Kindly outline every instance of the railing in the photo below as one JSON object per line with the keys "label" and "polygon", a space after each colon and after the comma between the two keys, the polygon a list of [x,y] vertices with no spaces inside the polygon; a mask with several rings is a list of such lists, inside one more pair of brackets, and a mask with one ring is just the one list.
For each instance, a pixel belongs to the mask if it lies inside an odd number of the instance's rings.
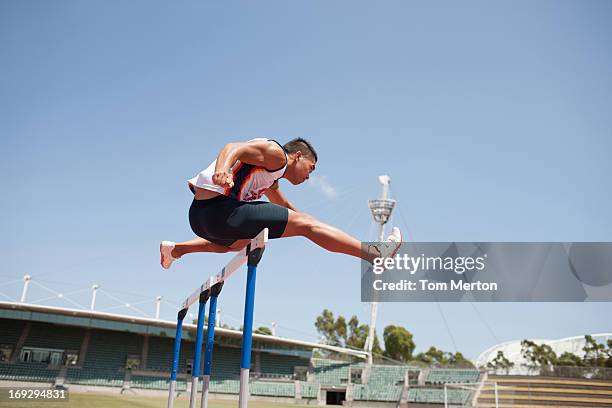
{"label": "railing", "polygon": [[275,381],[293,381],[297,379],[297,376],[294,374],[281,374],[262,372],[250,372],[250,380]]}

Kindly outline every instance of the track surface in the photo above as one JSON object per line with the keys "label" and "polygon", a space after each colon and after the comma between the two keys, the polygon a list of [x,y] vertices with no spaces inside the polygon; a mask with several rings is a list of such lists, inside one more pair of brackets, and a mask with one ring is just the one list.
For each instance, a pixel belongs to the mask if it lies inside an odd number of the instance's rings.
{"label": "track surface", "polygon": [[[163,398],[128,396],[112,395],[114,396],[86,394],[70,394],[68,402],[56,403],[48,401],[38,402],[21,402],[17,403],[13,402],[0,402],[0,407],[5,408],[93,408],[165,408],[167,404],[167,400]],[[297,405],[279,405],[267,402],[250,402],[248,407],[257,408],[271,407],[278,408],[295,408]],[[222,401],[212,402],[208,405],[212,408],[228,408],[237,406],[237,400],[235,401]],[[174,407],[178,408],[188,408],[188,399],[180,399],[175,401]]]}

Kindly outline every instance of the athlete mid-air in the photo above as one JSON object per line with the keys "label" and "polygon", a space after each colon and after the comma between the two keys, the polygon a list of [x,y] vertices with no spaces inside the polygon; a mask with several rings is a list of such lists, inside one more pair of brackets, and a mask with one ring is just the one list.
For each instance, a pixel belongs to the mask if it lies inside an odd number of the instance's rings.
{"label": "athlete mid-air", "polygon": [[[188,181],[188,186],[195,196],[188,213],[190,225],[197,238],[184,242],[162,241],[160,246],[161,262],[162,267],[168,269],[175,260],[186,254],[196,252],[214,252],[221,253],[241,250],[264,228],[269,228],[269,238],[280,238],[298,236],[305,237],[326,250],[355,256],[370,262],[379,257],[393,257],[401,245],[401,234],[398,228],[393,229],[386,242],[363,246],[360,241],[335,227],[326,224],[305,213],[298,211],[279,190],[279,179],[284,178],[294,185],[302,184],[315,169],[318,157],[316,152],[309,142],[301,138],[296,138],[283,145],[273,140],[259,138],[239,143],[226,144],[213,162],[204,170]],[[265,194],[270,201],[257,201]]]}

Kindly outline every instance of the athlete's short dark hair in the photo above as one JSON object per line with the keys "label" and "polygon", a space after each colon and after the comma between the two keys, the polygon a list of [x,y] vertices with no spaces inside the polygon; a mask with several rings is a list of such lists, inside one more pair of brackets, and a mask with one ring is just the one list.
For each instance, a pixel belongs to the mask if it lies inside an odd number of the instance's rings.
{"label": "athlete's short dark hair", "polygon": [[288,142],[283,146],[284,150],[288,153],[294,153],[298,151],[301,151],[303,155],[314,159],[315,163],[319,160],[316,152],[312,145],[306,140],[302,138],[295,138]]}

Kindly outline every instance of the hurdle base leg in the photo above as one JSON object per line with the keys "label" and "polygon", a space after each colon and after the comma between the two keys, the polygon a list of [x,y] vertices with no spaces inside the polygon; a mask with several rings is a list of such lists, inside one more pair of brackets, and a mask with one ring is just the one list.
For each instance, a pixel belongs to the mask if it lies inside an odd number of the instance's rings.
{"label": "hurdle base leg", "polygon": [[250,369],[246,368],[241,368],[240,375],[240,381],[239,404],[239,408],[248,408],[249,388],[249,377]]}
{"label": "hurdle base leg", "polygon": [[196,407],[198,391],[198,377],[193,377],[191,386],[190,399],[189,408],[194,408]]}
{"label": "hurdle base leg", "polygon": [[173,408],[174,404],[175,393],[176,387],[176,382],[175,380],[171,380],[169,388],[169,394],[167,407],[169,408]]}
{"label": "hurdle base leg", "polygon": [[208,408],[208,399],[209,391],[210,379],[210,375],[205,375],[203,376],[202,387],[201,408]]}

